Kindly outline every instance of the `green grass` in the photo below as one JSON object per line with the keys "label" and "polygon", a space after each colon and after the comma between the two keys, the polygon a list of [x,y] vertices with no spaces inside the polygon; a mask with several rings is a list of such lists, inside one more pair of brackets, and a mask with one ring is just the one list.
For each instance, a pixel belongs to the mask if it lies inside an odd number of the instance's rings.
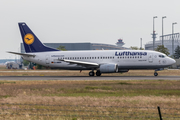
{"label": "green grass", "polygon": [[142,81],[144,82],[135,81],[119,82],[115,81],[108,84],[109,83],[98,82],[95,87],[95,84],[88,84],[94,86],[84,86],[87,84],[76,85],[76,88],[68,87],[70,88],[59,88],[56,93],[46,94],[43,95],[45,96],[85,96],[98,97],[102,97],[106,96],[108,97],[113,96],[117,97],[128,96],[164,96],[162,95],[169,96],[180,96],[180,94],[179,81]]}
{"label": "green grass", "polygon": [[118,97],[127,96],[131,97],[136,96],[165,96],[163,95],[168,96],[180,96],[180,90],[147,90],[143,89],[131,90],[126,90],[110,91],[111,92],[103,91],[91,91],[84,89],[86,90],[79,90],[81,89],[77,90],[73,89],[72,90],[64,91],[64,93],[48,94],[42,95],[45,96],[68,96],[79,97],[77,96],[81,97],[85,96],[96,97],[112,97],[110,96]]}
{"label": "green grass", "polygon": [[[4,110],[0,116],[0,119],[18,119],[22,120],[27,119],[31,119],[33,120],[38,119],[49,120],[47,119],[63,120],[65,119],[70,120],[74,119],[81,120],[86,118],[73,116],[74,115],[81,116],[85,115],[90,116],[85,119],[90,119],[97,120],[101,119],[106,120],[106,119],[110,120],[119,119],[113,116],[118,116],[126,120],[130,118],[124,118],[120,116],[135,117],[149,117],[157,117],[157,118],[150,118],[148,119],[157,120],[158,118],[158,114],[157,107],[158,105],[162,108],[180,108],[180,103],[179,105],[180,97],[180,81],[172,80],[138,80],[116,81],[61,81],[55,80],[57,81],[0,81],[0,88],[1,91],[0,96],[0,101],[9,103],[34,104],[32,105],[13,105],[8,104],[6,105],[2,105],[2,108],[13,108],[11,109]],[[178,114],[178,110],[174,109],[162,109],[162,113],[174,114]],[[66,116],[44,116],[41,114],[62,115],[68,115]],[[22,115],[9,115],[3,114],[6,113],[11,113],[16,112]],[[100,106],[120,106],[118,107],[98,107]],[[147,109],[143,107],[151,107],[155,109]],[[172,116],[163,114],[164,117]],[[103,117],[92,117],[93,116],[101,116]],[[110,111],[114,111],[116,113],[111,113]],[[26,114],[37,114],[35,115],[28,115]],[[138,118],[142,120],[146,118]],[[94,107],[87,107],[89,106],[96,106]],[[17,110],[13,111],[15,107]],[[18,108],[23,109],[19,111]],[[128,106],[123,108],[122,106]],[[86,112],[88,111],[94,111],[92,112]],[[152,113],[157,113],[157,114],[150,114]]]}
{"label": "green grass", "polygon": [[0,84],[10,83],[11,84],[16,84],[16,82],[4,82],[0,81]]}
{"label": "green grass", "polygon": [[85,89],[91,90],[89,89],[95,90],[95,89],[108,90],[112,90],[112,87],[110,86],[86,86]]}
{"label": "green grass", "polygon": [[0,95],[0,99],[3,98],[7,98],[12,96],[9,95]]}

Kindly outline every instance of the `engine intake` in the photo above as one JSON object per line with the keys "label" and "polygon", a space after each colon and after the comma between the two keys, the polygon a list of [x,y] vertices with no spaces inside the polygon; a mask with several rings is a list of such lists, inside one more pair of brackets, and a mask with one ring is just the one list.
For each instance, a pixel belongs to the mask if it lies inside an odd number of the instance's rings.
{"label": "engine intake", "polygon": [[118,65],[116,64],[104,64],[100,65],[100,72],[103,73],[111,73],[118,72]]}

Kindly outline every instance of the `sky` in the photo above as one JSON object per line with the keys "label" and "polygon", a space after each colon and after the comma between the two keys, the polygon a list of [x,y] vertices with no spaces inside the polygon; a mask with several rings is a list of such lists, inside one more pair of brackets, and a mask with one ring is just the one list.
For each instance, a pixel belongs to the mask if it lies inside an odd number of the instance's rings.
{"label": "sky", "polygon": [[22,40],[18,26],[18,22],[26,22],[27,24],[40,40],[44,43],[87,43],[85,42],[98,43],[115,44],[119,38],[122,38],[125,43],[125,47],[135,46],[140,47],[140,38],[142,38],[143,43],[143,47],[147,42],[152,41],[153,23],[153,17],[155,16],[159,17],[155,19],[155,30],[157,34],[157,40],[162,34],[162,17],[164,16],[168,17],[164,19],[164,34],[172,34],[172,22],[178,22],[174,27],[174,33],[180,32],[180,0],[0,0],[0,42],[1,40],[0,49],[0,59],[11,59],[16,57],[16,56],[5,52],[8,51],[20,52],[20,43],[22,43]]}

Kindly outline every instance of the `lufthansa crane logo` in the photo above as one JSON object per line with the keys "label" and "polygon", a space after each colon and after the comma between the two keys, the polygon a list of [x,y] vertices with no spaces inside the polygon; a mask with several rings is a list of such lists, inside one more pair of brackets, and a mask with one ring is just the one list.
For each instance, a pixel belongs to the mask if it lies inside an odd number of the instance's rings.
{"label": "lufthansa crane logo", "polygon": [[31,45],[34,41],[34,36],[31,34],[29,33],[25,35],[24,38],[24,42],[29,45]]}

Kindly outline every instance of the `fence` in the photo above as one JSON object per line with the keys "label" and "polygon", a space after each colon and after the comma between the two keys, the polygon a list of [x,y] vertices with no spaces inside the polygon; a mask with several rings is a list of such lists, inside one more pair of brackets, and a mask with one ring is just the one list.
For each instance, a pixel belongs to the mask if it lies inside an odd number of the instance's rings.
{"label": "fence", "polygon": [[167,119],[180,119],[179,108],[168,108],[152,107],[143,107],[123,106],[105,106],[77,105],[55,105],[35,104],[29,104],[9,103],[0,103],[0,117],[15,116],[15,117],[19,116],[19,117],[23,116],[38,117],[47,118],[56,117],[68,119],[72,118],[73,119],[91,119],[89,118],[98,119],[147,119],[158,119],[162,120]]}

